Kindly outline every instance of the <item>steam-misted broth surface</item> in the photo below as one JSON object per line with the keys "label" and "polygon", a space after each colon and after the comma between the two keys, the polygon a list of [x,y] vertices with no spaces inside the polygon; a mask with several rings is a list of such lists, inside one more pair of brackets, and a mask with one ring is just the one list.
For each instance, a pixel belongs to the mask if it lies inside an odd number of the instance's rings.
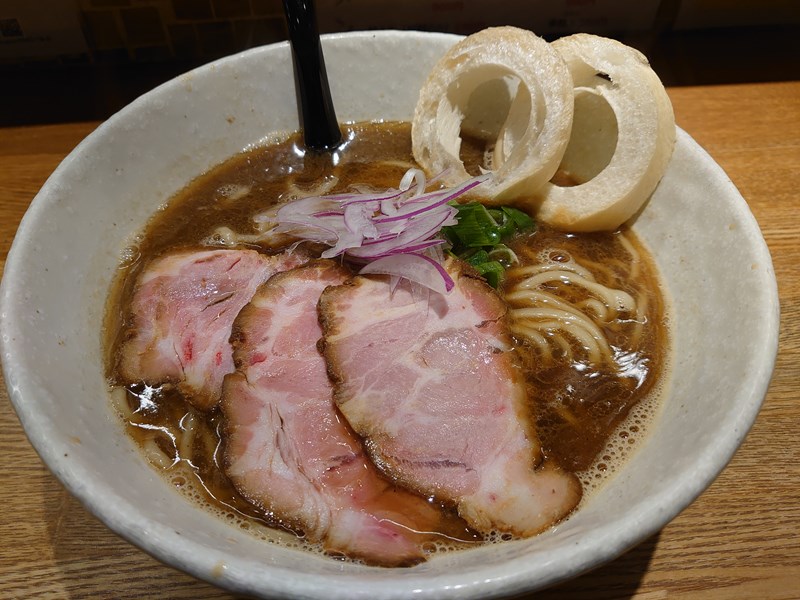
{"label": "steam-misted broth surface", "polygon": [[[553,335],[545,334],[545,347],[520,337],[516,338],[545,455],[563,468],[578,474],[587,492],[622,460],[634,441],[642,439],[647,419],[656,405],[659,378],[669,352],[663,305],[654,266],[631,232],[571,235],[539,227],[533,233],[522,235],[509,244],[523,265],[577,263],[590,270],[599,284],[624,291],[646,307],[634,320],[629,314],[602,327],[609,341],[611,361],[593,365],[578,344],[566,350]],[[347,144],[334,155],[304,155],[297,137],[238,155],[192,182],[156,214],[128,253],[117,284],[111,295],[107,316],[107,354],[109,379],[117,382],[115,355],[125,331],[135,279],[152,259],[172,249],[220,244],[220,227],[245,235],[256,233],[252,217],[275,204],[314,193],[333,193],[363,186],[381,191],[396,186],[412,161],[409,124],[389,123],[351,126],[347,131]],[[221,470],[219,408],[205,414],[190,407],[178,391],[170,386],[155,388],[137,385],[116,396],[128,431],[155,465],[163,470],[172,483],[222,515],[269,538],[265,527],[283,527],[273,515],[263,513],[239,495]],[[442,548],[462,547],[482,540],[459,518],[443,507],[440,527]],[[541,294],[554,294],[580,306],[588,301],[586,291],[563,280],[543,283]],[[525,277],[511,269],[501,291],[507,293]],[[294,535],[275,534],[286,543],[293,543]],[[633,406],[636,414],[628,418]]]}

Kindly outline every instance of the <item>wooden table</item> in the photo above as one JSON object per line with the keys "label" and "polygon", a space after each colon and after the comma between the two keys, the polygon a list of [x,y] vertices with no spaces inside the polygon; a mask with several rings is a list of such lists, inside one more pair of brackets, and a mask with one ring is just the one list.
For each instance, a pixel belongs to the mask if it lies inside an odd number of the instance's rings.
{"label": "wooden table", "polygon": [[[782,312],[779,356],[774,377],[763,408],[749,437],[717,481],[688,509],[656,535],[612,563],[535,597],[547,599],[588,599],[629,598],[651,600],[664,598],[777,600],[800,598],[800,331],[800,82],[669,89],[678,122],[720,163],[749,202],[771,250],[778,279]],[[0,389],[0,598],[232,598],[229,594],[165,566],[114,535],[83,509],[48,472],[28,443],[8,401],[4,386]],[[4,266],[9,246],[24,211],[49,174],[72,148],[98,125],[94,122],[0,130],[0,269]]]}

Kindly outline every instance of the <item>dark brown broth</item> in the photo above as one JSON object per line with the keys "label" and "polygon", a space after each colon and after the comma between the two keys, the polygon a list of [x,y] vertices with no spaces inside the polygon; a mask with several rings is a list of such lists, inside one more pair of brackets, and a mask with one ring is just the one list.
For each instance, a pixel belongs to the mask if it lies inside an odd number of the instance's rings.
{"label": "dark brown broth", "polygon": [[[614,365],[595,366],[580,358],[556,357],[555,364],[544,364],[522,339],[517,347],[525,365],[531,400],[544,452],[566,469],[577,473],[590,468],[632,408],[649,395],[658,381],[666,360],[667,338],[663,301],[656,272],[644,249],[630,231],[611,233],[569,234],[539,226],[535,233],[519,237],[510,245],[522,259],[549,254],[562,258],[569,256],[592,271],[598,283],[627,292],[636,299],[646,297],[648,304],[642,334],[636,346],[631,346],[629,338],[632,325],[626,317],[601,327],[614,352]],[[561,298],[574,302],[585,300],[588,296],[579,286],[559,285],[553,287]],[[639,253],[638,277],[630,278],[631,256],[619,240],[623,234]],[[514,278],[505,280],[506,289],[513,285]]]}
{"label": "dark brown broth", "polygon": [[[351,126],[346,131],[347,144],[334,155],[304,155],[295,136],[274,146],[259,148],[238,155],[193,181],[151,219],[131,254],[136,257],[125,265],[110,297],[106,320],[108,377],[113,384],[116,380],[115,352],[125,326],[133,284],[145,264],[165,252],[182,247],[197,247],[221,225],[243,234],[255,233],[252,216],[277,203],[291,198],[289,183],[301,189],[311,189],[334,175],[340,179],[329,192],[343,191],[356,184],[379,189],[394,188],[412,162],[409,124],[389,123]],[[630,259],[613,234],[570,235],[539,227],[535,233],[518,238],[511,245],[521,257],[535,255],[538,250],[558,248],[577,257],[612,264],[619,272],[605,283],[617,287],[622,281],[634,294],[645,293],[651,296],[647,332],[640,347],[629,350],[628,359],[640,367],[634,376],[619,377],[615,372],[598,370],[585,372],[585,365],[568,362],[545,368],[522,340],[518,346],[527,369],[527,379],[543,447],[548,457],[572,472],[587,469],[598,457],[608,439],[633,406],[648,394],[658,377],[666,346],[661,301],[654,269],[645,258],[642,277],[633,282],[627,281],[625,265]],[[221,470],[218,455],[220,415],[217,410],[205,415],[190,408],[178,391],[167,386],[155,390],[131,385],[127,390],[127,406],[136,413],[126,421],[129,434],[142,446],[156,428],[167,432],[157,442],[167,454],[184,461],[208,494],[207,500],[246,517],[271,526],[284,526],[280,521],[258,510],[238,494]],[[180,438],[182,421],[190,412],[198,418],[199,430],[190,456],[180,456],[169,435]],[[443,508],[440,530],[446,538],[475,542],[478,538],[461,520]],[[233,201],[219,192],[225,186],[243,186],[247,193]],[[478,146],[465,148],[464,155],[479,161],[483,151]],[[186,483],[181,475],[172,478],[177,487]],[[618,331],[609,331],[610,335],[620,337]]]}

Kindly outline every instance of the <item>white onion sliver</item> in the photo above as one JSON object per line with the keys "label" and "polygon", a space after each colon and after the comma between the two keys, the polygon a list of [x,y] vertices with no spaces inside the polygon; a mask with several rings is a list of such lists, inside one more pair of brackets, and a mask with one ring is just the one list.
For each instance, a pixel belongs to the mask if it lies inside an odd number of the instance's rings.
{"label": "white onion sliver", "polygon": [[405,173],[399,185],[399,189],[405,191],[409,189],[413,183],[416,187],[416,195],[420,195],[424,192],[426,185],[426,180],[424,172],[420,169],[412,168]]}
{"label": "white onion sliver", "polygon": [[[361,263],[368,262],[360,273],[382,273],[407,279],[444,294],[452,288],[454,282],[441,264],[442,252],[437,247],[445,242],[437,236],[442,227],[455,224],[456,209],[447,203],[490,178],[490,174],[474,177],[452,188],[425,192],[426,180],[424,172],[418,169],[409,169],[400,182],[400,189],[391,189],[381,193],[345,193],[326,196],[314,196],[296,200],[281,207],[275,214],[273,233],[286,233],[332,246],[320,255],[327,258],[343,255]],[[438,259],[422,254],[429,252]]]}
{"label": "white onion sliver", "polygon": [[375,239],[379,236],[378,230],[372,221],[370,213],[374,212],[364,205],[358,204],[351,204],[345,207],[343,218],[345,225],[351,233],[360,233],[363,238]]}
{"label": "white onion sliver", "polygon": [[383,241],[363,243],[360,248],[354,248],[350,255],[364,258],[381,256],[393,251],[401,251],[409,245],[415,245],[421,241],[429,239],[437,233],[445,223],[450,220],[455,209],[451,207],[446,207],[450,210],[435,213],[416,220],[395,237]]}
{"label": "white onion sliver", "polygon": [[454,285],[452,278],[440,264],[432,259],[416,253],[404,253],[380,258],[369,263],[360,270],[358,274],[382,274],[400,277],[424,286],[436,292],[444,294],[450,291]]}
{"label": "white onion sliver", "polygon": [[383,199],[380,204],[380,212],[385,215],[389,215],[391,216],[397,214],[398,210],[394,203],[391,199]]}

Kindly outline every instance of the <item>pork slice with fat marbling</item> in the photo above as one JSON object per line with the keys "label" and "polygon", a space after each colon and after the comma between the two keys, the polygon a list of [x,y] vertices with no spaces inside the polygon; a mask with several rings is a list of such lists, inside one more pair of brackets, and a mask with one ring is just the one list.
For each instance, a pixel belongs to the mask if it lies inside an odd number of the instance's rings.
{"label": "pork slice with fat marbling", "polygon": [[413,490],[456,505],[461,516],[479,532],[502,531],[525,537],[540,532],[566,516],[575,507],[582,493],[576,477],[542,461],[541,449],[529,415],[526,385],[511,347],[505,320],[506,307],[497,294],[481,280],[463,273],[455,261],[449,267],[457,285],[449,294],[426,294],[403,283],[392,293],[389,278],[359,276],[341,286],[328,288],[321,296],[319,308],[324,335],[323,350],[334,386],[336,403],[355,431],[362,436],[374,461],[385,473]]}
{"label": "pork slice with fat marbling", "polygon": [[278,272],[293,268],[308,261],[308,257],[300,252],[286,253],[270,256],[252,250],[218,249],[214,250],[181,250],[162,256],[148,264],[138,277],[133,294],[130,319],[118,355],[118,371],[124,383],[144,383],[150,385],[169,383],[177,384],[194,405],[201,409],[208,409],[216,405],[219,399],[224,375],[234,370],[231,347],[229,341],[233,320],[261,284]]}
{"label": "pork slice with fat marbling", "polygon": [[226,473],[240,493],[279,522],[304,533],[309,540],[322,543],[328,551],[388,566],[412,564],[424,558],[420,544],[428,537],[414,532],[431,530],[440,515],[426,500],[397,487],[382,477],[368,459],[357,436],[352,433],[334,405],[324,359],[316,348],[321,335],[316,304],[325,286],[341,284],[352,275],[334,261],[321,260],[272,277],[236,317],[232,338],[236,371],[225,378],[221,408],[226,421],[223,436]]}

